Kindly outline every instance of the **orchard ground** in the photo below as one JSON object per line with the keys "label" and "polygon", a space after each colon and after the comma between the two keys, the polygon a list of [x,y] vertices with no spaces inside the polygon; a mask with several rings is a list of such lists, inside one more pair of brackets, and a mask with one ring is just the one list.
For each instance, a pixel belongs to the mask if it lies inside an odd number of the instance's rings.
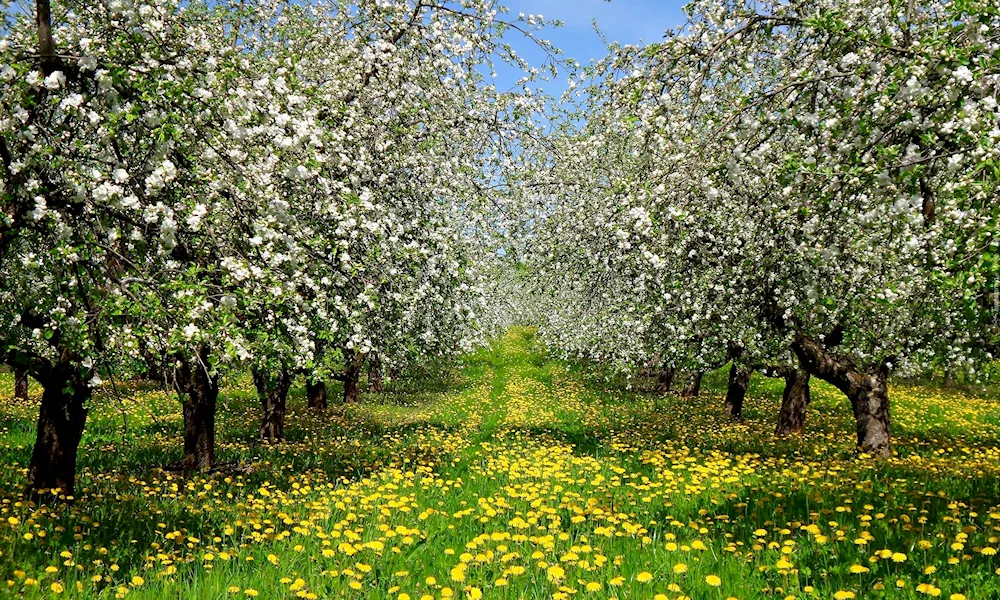
{"label": "orchard ground", "polygon": [[229,382],[220,400],[219,457],[228,463],[216,472],[188,476],[160,468],[180,458],[181,413],[177,399],[152,387],[117,382],[119,397],[96,397],[81,449],[76,503],[36,508],[22,500],[40,390],[34,387],[30,404],[14,402],[12,376],[0,374],[0,596],[90,598],[462,598],[924,598],[995,598],[1000,596],[1000,402],[960,391],[898,384],[892,388],[895,456],[886,462],[856,456],[850,407],[841,394],[815,380],[805,435],[780,440],[772,435],[782,382],[754,377],[741,425],[720,422],[726,372],[712,374],[700,398],[655,397],[599,382],[576,367],[548,358],[528,329],[513,329],[491,349],[465,357],[450,376],[396,382],[387,393],[366,395],[360,404],[309,411],[300,388],[291,400],[284,444],[257,443],[259,409],[250,379]]}

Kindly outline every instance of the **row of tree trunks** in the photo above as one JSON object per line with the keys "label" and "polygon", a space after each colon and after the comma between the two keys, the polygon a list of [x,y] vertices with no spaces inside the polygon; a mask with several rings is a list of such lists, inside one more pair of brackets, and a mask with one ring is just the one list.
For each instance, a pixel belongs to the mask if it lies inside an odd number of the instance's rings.
{"label": "row of tree trunks", "polygon": [[208,370],[208,351],[203,349],[198,360],[181,360],[181,366],[177,369],[176,378],[177,391],[182,397],[184,440],[182,467],[186,470],[210,470],[215,464],[215,427],[216,411],[219,388],[217,375],[211,375]]}
{"label": "row of tree trunks", "polygon": [[847,396],[850,401],[855,418],[858,449],[862,452],[879,457],[891,456],[890,435],[890,409],[888,393],[888,365],[884,363],[861,368],[848,359],[834,354],[814,339],[798,330],[793,345],[793,350],[810,373],[835,386]]}
{"label": "row of tree trunks", "polygon": [[76,459],[88,412],[87,404],[91,396],[91,391],[78,368],[68,360],[62,360],[43,373],[33,373],[43,388],[36,433],[36,439],[30,460],[27,481],[29,496],[36,500],[45,498],[47,494],[53,491],[70,498],[75,492]]}
{"label": "row of tree trunks", "polygon": [[291,385],[291,377],[289,371],[285,368],[281,368],[276,375],[259,370],[253,370],[253,377],[255,385],[262,408],[263,415],[260,430],[260,438],[264,440],[279,441],[283,439],[283,434],[286,411],[288,391]]}
{"label": "row of tree trunks", "polygon": [[14,369],[15,385],[14,393],[15,399],[24,400],[28,400],[29,382],[28,376],[25,369],[18,367]]}

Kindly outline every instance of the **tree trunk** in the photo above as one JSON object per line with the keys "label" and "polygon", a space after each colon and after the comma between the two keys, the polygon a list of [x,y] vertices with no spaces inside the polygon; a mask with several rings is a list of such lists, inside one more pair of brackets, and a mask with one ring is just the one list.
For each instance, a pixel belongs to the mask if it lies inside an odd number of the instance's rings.
{"label": "tree trunk", "polygon": [[687,384],[683,389],[681,393],[681,397],[696,397],[700,393],[700,389],[703,373],[704,372],[698,371],[691,374]]}
{"label": "tree trunk", "polygon": [[15,385],[14,394],[15,399],[25,400],[25,401],[29,399],[28,391],[29,389],[29,382],[27,372],[22,368],[14,368]]}
{"label": "tree trunk", "polygon": [[656,383],[654,387],[654,393],[665,394],[669,392],[671,388],[675,372],[675,368],[665,365],[656,372]]}
{"label": "tree trunk", "polygon": [[887,383],[888,375],[887,368],[860,376],[849,397],[855,414],[858,444],[859,449],[863,452],[874,456],[887,457],[891,456],[890,439],[890,428],[891,424]]}
{"label": "tree trunk", "polygon": [[727,419],[731,421],[743,421],[743,416],[742,411],[745,398],[752,372],[749,368],[739,366],[734,362],[730,368],[728,386],[724,409],[724,414]]}
{"label": "tree trunk", "polygon": [[842,391],[850,400],[856,421],[857,444],[860,451],[877,457],[887,458],[891,456],[890,413],[887,383],[889,370],[885,363],[861,370],[851,360],[831,354],[817,342],[799,331],[792,346],[802,363],[810,373],[832,384]]}
{"label": "tree trunk", "polygon": [[183,360],[177,376],[179,389],[177,390],[182,396],[184,440],[184,453],[181,464],[185,470],[208,470],[214,466],[215,422],[218,393],[218,376],[212,376],[207,371],[207,351],[202,350],[200,362],[193,359]]}
{"label": "tree trunk", "polygon": [[291,382],[291,378],[287,369],[281,368],[275,378],[260,370],[253,370],[253,377],[263,411],[262,422],[260,430],[260,437],[264,440],[279,441],[283,439],[283,432],[286,410],[288,392]]}
{"label": "tree trunk", "polygon": [[308,380],[306,382],[306,390],[308,405],[309,408],[326,409],[328,405],[327,398],[327,392],[325,382],[318,382],[314,383]]}
{"label": "tree trunk", "polygon": [[360,401],[359,390],[359,378],[356,373],[352,378],[350,374],[346,374],[344,380],[344,394],[343,401],[346,403],[357,403]]}
{"label": "tree trunk", "polygon": [[80,374],[80,368],[69,363],[58,363],[47,373],[38,375],[38,379],[43,388],[34,448],[30,459],[27,486],[30,496],[35,499],[44,499],[49,491],[56,490],[63,496],[69,498],[74,496],[77,452],[84,428],[88,411],[86,404],[91,396],[91,391]]}
{"label": "tree trunk", "polygon": [[[341,379],[344,384],[344,394],[343,401],[346,403],[358,403],[360,399],[359,386],[360,376],[365,354],[360,353],[354,354],[348,349],[344,349],[344,355],[346,362],[344,373]],[[351,356],[350,360],[346,359]]]}
{"label": "tree trunk", "polygon": [[376,353],[369,354],[369,374],[368,372],[369,386],[370,390],[377,393],[380,393],[384,391],[384,386],[382,370],[382,362],[380,356]]}
{"label": "tree trunk", "polygon": [[786,381],[775,433],[780,436],[803,432],[807,408],[810,402],[809,373],[804,370],[788,367],[783,370],[782,375]]}

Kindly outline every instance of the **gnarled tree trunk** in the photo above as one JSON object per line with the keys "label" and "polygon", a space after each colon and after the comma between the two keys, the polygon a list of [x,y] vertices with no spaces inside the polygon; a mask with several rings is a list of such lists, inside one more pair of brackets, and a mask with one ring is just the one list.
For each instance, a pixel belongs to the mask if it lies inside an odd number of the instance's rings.
{"label": "gnarled tree trunk", "polygon": [[382,370],[382,362],[378,353],[371,353],[369,356],[369,370],[368,374],[369,388],[372,392],[380,393],[384,391],[384,386]]}
{"label": "gnarled tree trunk", "polygon": [[658,394],[665,394],[670,391],[675,373],[675,368],[665,365],[656,371],[656,382],[653,391]]}
{"label": "gnarled tree trunk", "polygon": [[76,459],[86,420],[88,410],[86,405],[91,396],[91,391],[81,375],[79,367],[67,362],[56,363],[48,372],[36,374],[36,379],[42,384],[43,390],[36,432],[36,439],[30,460],[27,482],[28,493],[35,499],[46,498],[46,493],[56,489],[61,496],[72,497],[75,492]]}
{"label": "gnarled tree trunk", "polygon": [[263,412],[260,433],[261,439],[275,441],[283,440],[283,432],[287,402],[287,396],[291,383],[291,378],[287,369],[283,368],[274,376],[260,370],[253,370],[253,378]]}
{"label": "gnarled tree trunk", "polygon": [[780,436],[803,432],[807,409],[810,399],[809,379],[810,375],[806,370],[789,367],[782,369],[781,375],[785,380],[785,385],[775,433]]}
{"label": "gnarled tree trunk", "polygon": [[857,444],[860,451],[874,456],[886,458],[891,456],[890,414],[888,392],[888,381],[889,370],[887,364],[875,365],[863,370],[847,358],[834,355],[813,339],[798,330],[793,345],[793,349],[802,363],[810,373],[830,383],[845,393],[851,403],[856,422]]}
{"label": "gnarled tree trunk", "polygon": [[214,466],[215,425],[216,409],[219,389],[217,376],[210,375],[207,369],[207,351],[202,351],[200,362],[193,359],[182,359],[176,375],[178,390],[182,397],[184,440],[183,468],[187,470],[207,470]]}
{"label": "gnarled tree trunk", "polygon": [[734,361],[730,369],[727,392],[724,408],[724,416],[731,421],[740,421],[744,418],[742,412],[745,398],[752,372],[749,368],[737,365]]}
{"label": "gnarled tree trunk", "polygon": [[308,406],[309,408],[326,409],[328,405],[327,396],[327,391],[325,383],[321,381],[313,383],[307,379],[306,384],[306,391]]}
{"label": "gnarled tree trunk", "polygon": [[695,397],[700,393],[700,389],[703,373],[704,372],[698,371],[691,374],[686,385],[681,392],[681,397]]}
{"label": "gnarled tree trunk", "polygon": [[28,400],[29,382],[27,373],[23,368],[15,367],[14,370],[15,383],[14,394],[15,399]]}

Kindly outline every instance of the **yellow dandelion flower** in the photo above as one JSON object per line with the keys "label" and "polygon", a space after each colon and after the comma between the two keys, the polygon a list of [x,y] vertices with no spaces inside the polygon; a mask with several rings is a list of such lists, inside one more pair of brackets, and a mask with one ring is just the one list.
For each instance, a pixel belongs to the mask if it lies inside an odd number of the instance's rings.
{"label": "yellow dandelion flower", "polygon": [[50,588],[53,592],[58,594],[63,592],[64,588],[62,584],[56,582],[51,584]]}
{"label": "yellow dandelion flower", "polygon": [[688,568],[686,564],[682,563],[677,563],[673,568],[673,572],[676,574],[682,574],[687,572]]}
{"label": "yellow dandelion flower", "polygon": [[705,581],[709,586],[713,587],[717,587],[721,586],[722,582],[721,578],[715,575],[709,575],[705,577]]}
{"label": "yellow dandelion flower", "polygon": [[643,583],[647,583],[653,580],[653,576],[651,573],[644,571],[639,573],[636,577],[637,581]]}

